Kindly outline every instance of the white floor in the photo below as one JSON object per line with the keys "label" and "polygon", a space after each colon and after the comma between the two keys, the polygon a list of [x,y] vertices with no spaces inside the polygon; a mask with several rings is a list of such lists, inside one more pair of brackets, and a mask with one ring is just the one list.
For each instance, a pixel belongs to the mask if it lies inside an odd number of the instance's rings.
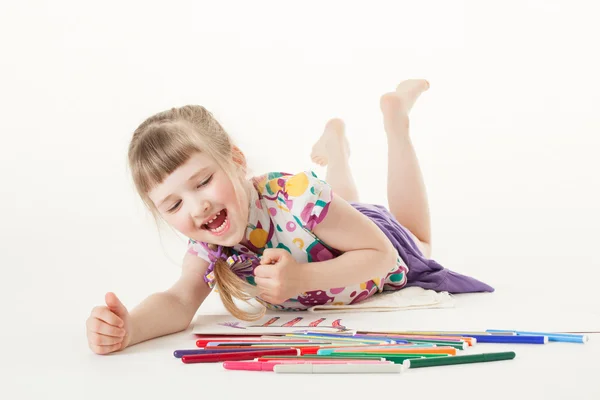
{"label": "white floor", "polygon": [[[191,330],[137,345],[123,352],[109,356],[98,356],[88,351],[81,322],[76,330],[74,326],[51,326],[43,335],[31,332],[14,336],[3,349],[3,376],[9,378],[2,385],[2,390],[11,394],[11,398],[87,398],[91,399],[124,398],[157,399],[215,395],[219,398],[263,399],[267,394],[276,394],[291,399],[305,399],[319,394],[350,399],[385,395],[433,398],[437,396],[447,399],[504,399],[508,397],[550,399],[598,399],[600,395],[598,380],[600,376],[600,334],[591,334],[588,344],[550,343],[543,345],[519,345],[479,344],[466,350],[463,354],[500,351],[515,351],[517,355],[514,360],[498,362],[409,370],[399,375],[283,375],[265,372],[227,371],[219,363],[186,365],[171,355],[175,349],[195,348],[195,338]],[[458,296],[456,309],[427,310],[357,315],[349,315],[342,320],[349,326],[362,323],[404,329],[443,327],[471,329],[483,329],[496,320],[494,327],[511,328],[557,327],[561,325],[548,322],[548,313],[536,314],[530,306],[525,312],[516,311],[523,305],[500,300],[512,297],[496,293],[491,295]],[[571,326],[583,330],[600,330],[600,313],[580,311],[574,318],[565,320],[564,327]],[[217,313],[221,308],[216,297],[212,295],[205,309],[207,313]],[[557,309],[558,317],[569,318],[567,309]]]}

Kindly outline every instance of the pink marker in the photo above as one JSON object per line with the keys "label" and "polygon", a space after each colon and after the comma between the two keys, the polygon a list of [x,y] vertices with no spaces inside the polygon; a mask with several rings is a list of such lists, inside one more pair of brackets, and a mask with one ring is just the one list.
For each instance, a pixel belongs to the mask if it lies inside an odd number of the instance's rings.
{"label": "pink marker", "polygon": [[278,360],[276,361],[263,362],[255,361],[227,361],[223,362],[223,368],[231,370],[267,371],[274,371],[275,365],[284,364],[393,364],[389,361],[363,360],[355,360],[351,361],[337,360],[312,360],[308,361],[300,360]]}
{"label": "pink marker", "polygon": [[289,359],[282,359],[278,360],[260,361],[262,363],[292,364],[302,364],[306,363],[313,364],[388,364],[393,363],[392,361],[382,360],[365,360],[353,359],[349,360],[337,359],[313,359],[309,360]]}

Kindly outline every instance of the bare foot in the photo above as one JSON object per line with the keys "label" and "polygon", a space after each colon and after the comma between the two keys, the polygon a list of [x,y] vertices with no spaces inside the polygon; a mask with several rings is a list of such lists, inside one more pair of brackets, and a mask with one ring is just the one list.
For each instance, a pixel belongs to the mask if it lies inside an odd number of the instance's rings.
{"label": "bare foot", "polygon": [[340,156],[347,159],[350,155],[350,149],[348,141],[345,135],[345,124],[343,120],[338,118],[335,118],[328,121],[322,135],[312,148],[311,157],[312,161],[321,166],[326,166],[332,157]]}
{"label": "bare foot", "polygon": [[420,95],[429,88],[429,83],[423,79],[411,79],[403,81],[399,84],[394,92],[387,93],[382,96],[380,100],[380,106],[384,116],[384,125],[387,133],[390,130],[405,129],[408,125],[408,115],[414,104]]}
{"label": "bare foot", "polygon": [[398,96],[403,100],[403,105],[407,114],[409,113],[418,97],[419,97],[421,93],[429,89],[429,84],[427,80],[421,79],[410,79],[402,82],[398,85],[395,91]]}

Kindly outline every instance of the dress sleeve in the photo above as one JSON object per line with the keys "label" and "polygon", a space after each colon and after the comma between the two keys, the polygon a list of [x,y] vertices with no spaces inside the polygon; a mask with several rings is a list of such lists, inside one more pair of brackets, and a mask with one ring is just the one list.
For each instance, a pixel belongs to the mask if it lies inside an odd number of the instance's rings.
{"label": "dress sleeve", "polygon": [[188,244],[188,248],[187,253],[190,253],[199,257],[209,262],[210,263],[211,262],[209,258],[207,250],[204,247],[201,243],[196,241],[192,239],[189,239]]}
{"label": "dress sleeve", "polygon": [[285,180],[285,184],[283,189],[284,193],[286,206],[297,220],[306,228],[310,231],[326,217],[330,203],[333,197],[333,192],[331,186],[323,180],[319,179],[315,173],[309,170],[289,177]]}

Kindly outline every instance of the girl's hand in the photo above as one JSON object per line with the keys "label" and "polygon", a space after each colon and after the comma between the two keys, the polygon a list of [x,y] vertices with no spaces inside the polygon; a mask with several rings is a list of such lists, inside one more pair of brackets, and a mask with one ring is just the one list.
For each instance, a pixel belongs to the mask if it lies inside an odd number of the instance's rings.
{"label": "girl's hand", "polygon": [[263,253],[261,260],[261,264],[254,269],[255,281],[259,290],[259,297],[264,300],[272,304],[281,304],[290,298],[294,297],[303,292],[302,288],[304,285],[301,276],[301,265],[294,259],[290,253],[283,249],[266,249]]}
{"label": "girl's hand", "polygon": [[87,330],[88,344],[91,350],[98,354],[106,354],[121,350],[127,347],[131,339],[131,326],[129,314],[126,308],[120,301],[115,294],[108,292],[105,297],[106,306],[98,306],[93,309],[86,323]]}

